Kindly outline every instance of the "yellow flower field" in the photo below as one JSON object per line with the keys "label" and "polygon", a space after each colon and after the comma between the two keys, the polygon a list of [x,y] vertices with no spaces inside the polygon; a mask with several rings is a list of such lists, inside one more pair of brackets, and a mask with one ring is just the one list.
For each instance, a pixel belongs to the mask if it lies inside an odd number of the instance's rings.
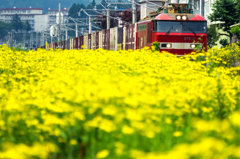
{"label": "yellow flower field", "polygon": [[[96,50],[42,50],[25,52],[12,50],[3,44],[0,49],[0,158],[28,158],[69,159],[95,159],[99,158],[114,159],[200,159],[210,159],[240,158],[240,78],[239,74],[240,67],[229,67],[229,62],[222,59],[231,55],[232,51],[240,52],[240,48],[236,46],[233,50],[229,48],[210,50],[206,53],[179,57],[166,53],[152,52],[148,49],[132,51],[108,51],[100,49]],[[206,55],[205,60],[198,60],[202,55]]]}

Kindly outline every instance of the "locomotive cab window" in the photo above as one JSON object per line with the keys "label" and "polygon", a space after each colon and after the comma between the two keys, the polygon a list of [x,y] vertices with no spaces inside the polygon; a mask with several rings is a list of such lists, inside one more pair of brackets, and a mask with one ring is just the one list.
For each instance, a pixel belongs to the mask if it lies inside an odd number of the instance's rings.
{"label": "locomotive cab window", "polygon": [[184,33],[189,32],[202,33],[206,33],[207,31],[207,22],[182,22],[182,26],[183,32],[186,32]]}
{"label": "locomotive cab window", "polygon": [[157,22],[156,26],[157,24],[156,28],[155,26],[156,32],[164,32],[169,33],[173,32],[177,33],[181,32],[181,22],[167,21],[157,21]]}
{"label": "locomotive cab window", "polygon": [[203,21],[180,21],[182,22],[178,21],[153,21],[153,32],[157,32],[174,33],[195,33],[193,34],[200,33],[206,33],[207,31],[207,22]]}

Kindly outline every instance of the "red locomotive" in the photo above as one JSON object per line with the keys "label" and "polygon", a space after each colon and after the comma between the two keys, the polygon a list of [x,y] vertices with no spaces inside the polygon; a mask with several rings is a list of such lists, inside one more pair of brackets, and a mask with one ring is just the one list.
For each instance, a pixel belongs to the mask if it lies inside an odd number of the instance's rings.
{"label": "red locomotive", "polygon": [[150,20],[145,20],[137,23],[137,37],[136,48],[140,49],[146,46],[151,46],[153,42],[159,42],[160,51],[166,51],[173,54],[177,55],[181,55],[188,54],[197,49],[201,50],[203,48],[206,52],[207,46],[207,21],[200,15],[196,14],[192,14],[193,12],[189,4],[169,4],[168,8],[162,11],[162,13],[158,14],[152,18],[147,18]]}
{"label": "red locomotive", "polygon": [[[123,27],[117,27],[105,30],[98,31],[94,33],[80,36],[67,41],[64,41],[60,44],[63,49],[81,49],[82,44],[88,49],[96,49],[101,48],[114,51],[119,50],[137,49],[141,49],[146,46],[151,47],[153,42],[159,42],[160,51],[166,51],[173,54],[177,55],[181,55],[188,54],[196,50],[207,50],[207,22],[202,16],[197,14],[193,14],[193,9],[191,9],[192,6],[188,4],[170,4],[164,8],[160,8],[159,12],[152,13],[147,17],[137,23],[131,25],[127,25]],[[57,48],[57,43],[48,45],[53,48]]]}

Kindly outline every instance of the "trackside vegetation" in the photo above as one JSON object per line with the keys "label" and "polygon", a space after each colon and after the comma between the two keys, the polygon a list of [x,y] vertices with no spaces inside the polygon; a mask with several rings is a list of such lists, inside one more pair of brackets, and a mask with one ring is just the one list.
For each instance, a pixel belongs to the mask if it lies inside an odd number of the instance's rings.
{"label": "trackside vegetation", "polygon": [[152,159],[161,158],[168,159],[209,158],[213,159],[240,158],[240,78],[239,73],[240,67],[233,64],[239,62],[240,46],[228,46],[221,49],[215,48],[203,53],[194,53],[180,57],[164,52],[153,52],[149,49],[121,51],[109,51],[100,49],[94,50],[45,50],[29,51],[13,50],[3,44],[0,49],[0,158],[21,158],[76,159]]}

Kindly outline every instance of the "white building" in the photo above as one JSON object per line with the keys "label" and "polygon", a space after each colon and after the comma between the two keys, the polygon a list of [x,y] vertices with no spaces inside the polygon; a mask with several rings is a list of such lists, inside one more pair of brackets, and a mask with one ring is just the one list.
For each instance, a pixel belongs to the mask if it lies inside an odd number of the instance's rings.
{"label": "white building", "polygon": [[26,8],[17,8],[15,7],[11,8],[6,8],[0,9],[0,21],[7,22],[5,23],[10,23],[12,19],[17,13],[22,22],[29,22],[32,28],[35,28],[35,16],[38,15],[42,15],[43,13],[43,8],[30,8],[32,7]]}
{"label": "white building", "polygon": [[39,32],[40,32],[47,29],[48,27],[48,21],[49,15],[47,14],[43,14],[41,15],[35,15],[34,20],[35,20],[35,24],[34,31]]}
{"label": "white building", "polygon": [[[44,30],[48,30],[49,29],[51,25],[55,25],[56,23],[56,14],[57,14],[59,10],[58,9],[50,10],[50,7],[47,14],[43,14],[43,8],[31,8],[33,7],[25,8],[18,8],[14,7],[12,8],[6,8],[0,9],[0,21],[7,22],[5,23],[10,23],[15,14],[19,14],[18,15],[23,23],[28,21],[31,26],[31,28],[35,31],[39,32]],[[69,9],[63,8],[65,9],[61,9],[62,14],[63,12],[64,17],[64,21],[66,21],[68,17],[68,13]]]}

